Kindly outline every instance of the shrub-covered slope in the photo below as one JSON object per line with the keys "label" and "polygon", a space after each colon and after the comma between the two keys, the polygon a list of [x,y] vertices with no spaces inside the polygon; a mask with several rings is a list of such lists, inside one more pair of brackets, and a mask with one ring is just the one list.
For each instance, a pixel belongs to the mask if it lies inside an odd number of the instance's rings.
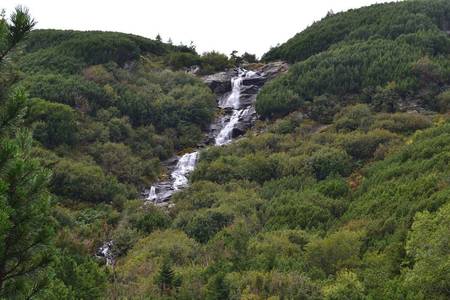
{"label": "shrub-covered slope", "polygon": [[211,92],[199,79],[171,67],[169,57],[191,55],[202,59],[193,48],[173,45],[132,35],[108,32],[87,32],[52,30],[40,30],[32,32],[17,54],[17,67],[20,71],[16,85],[24,88],[32,99],[25,123],[34,130],[34,137],[41,145],[47,163],[53,166],[52,191],[63,200],[98,202],[122,201],[128,197],[136,198],[141,189],[157,179],[162,171],[159,162],[186,148],[195,146],[212,119],[215,111],[215,99]]}
{"label": "shrub-covered slope", "polygon": [[283,44],[273,48],[263,56],[263,60],[285,60],[292,63],[298,61],[304,60],[311,56],[327,50],[335,44],[368,40],[374,36],[386,39],[394,40],[403,34],[408,34],[421,31],[438,30],[449,31],[450,4],[445,0],[411,0],[398,3],[378,4],[335,14],[331,13],[320,21],[315,23]]}
{"label": "shrub-covered slope", "polygon": [[[448,295],[448,242],[445,236],[449,229],[447,217],[449,189],[447,182],[450,124],[441,117],[432,118],[410,113],[374,113],[366,104],[344,108],[327,128],[303,118],[295,113],[268,126],[269,132],[251,134],[232,145],[220,148],[212,148],[202,153],[200,163],[192,176],[193,184],[189,189],[175,195],[175,208],[169,213],[170,221],[153,228],[151,235],[132,246],[132,250],[118,260],[116,269],[123,294],[138,298],[144,295],[158,293],[158,275],[167,258],[179,284],[162,293],[178,298],[203,299],[208,297],[226,299],[284,297],[295,299],[445,299]],[[156,225],[154,211],[146,223]],[[156,283],[141,278],[155,277]]]}
{"label": "shrub-covered slope", "polygon": [[[397,3],[377,5],[331,16],[315,24],[278,49],[287,49],[299,58],[292,59],[289,55],[276,56],[280,59],[285,59],[295,62],[288,73],[269,84],[262,90],[257,100],[257,110],[263,117],[272,117],[286,114],[299,108],[321,122],[325,120],[314,111],[332,110],[347,103],[363,102],[368,103],[378,111],[394,112],[409,106],[419,105],[428,109],[445,111],[447,104],[442,97],[448,87],[450,75],[449,59],[450,49],[450,39],[448,35],[449,7],[448,1],[433,0],[429,1],[414,0]],[[340,29],[351,32],[340,37]],[[314,47],[318,43],[324,44],[320,47]],[[292,42],[299,47],[292,46]]]}

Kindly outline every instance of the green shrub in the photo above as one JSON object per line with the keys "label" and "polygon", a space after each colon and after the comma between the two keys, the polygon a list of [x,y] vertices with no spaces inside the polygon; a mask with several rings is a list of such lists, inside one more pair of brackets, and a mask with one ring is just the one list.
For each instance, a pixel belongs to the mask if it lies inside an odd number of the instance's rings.
{"label": "green shrub", "polygon": [[96,203],[101,202],[111,202],[127,195],[125,188],[113,177],[105,175],[100,167],[84,163],[67,160],[61,160],[58,164],[53,167],[53,176],[51,184],[51,190],[58,196],[66,199],[77,200]]}
{"label": "green shrub", "polygon": [[69,145],[75,144],[78,129],[77,122],[77,115],[75,111],[67,105],[49,102],[41,99],[34,99],[30,104],[30,108],[28,113],[27,120],[34,128],[34,137],[45,146],[51,148],[64,144]]}

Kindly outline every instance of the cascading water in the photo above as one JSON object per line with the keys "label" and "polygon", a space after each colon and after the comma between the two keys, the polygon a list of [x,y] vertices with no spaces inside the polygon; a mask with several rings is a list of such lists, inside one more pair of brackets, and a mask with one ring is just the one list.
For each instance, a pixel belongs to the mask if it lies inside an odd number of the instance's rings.
{"label": "cascading water", "polygon": [[155,186],[152,186],[149,192],[149,194],[147,198],[146,199],[146,200],[151,201],[153,201],[157,199],[156,190]]}
{"label": "cascading water", "polygon": [[217,136],[215,140],[215,146],[221,146],[230,143],[232,140],[233,136],[232,134],[235,127],[239,122],[242,117],[249,113],[251,107],[249,106],[241,109],[241,100],[240,102],[241,94],[242,84],[245,78],[251,78],[258,75],[256,72],[239,69],[237,77],[232,78],[232,91],[230,95],[220,104],[220,107],[225,108],[232,108],[233,112],[228,122],[225,122],[225,118],[222,119],[222,129]]}
{"label": "cascading water", "polygon": [[217,136],[215,140],[215,145],[218,146],[226,145],[232,141],[232,132],[241,117],[245,115],[249,111],[250,107],[245,109],[238,110],[234,110],[232,115],[229,120],[222,129]]}
{"label": "cascading water", "polygon": [[[242,107],[241,98],[243,83],[246,78],[252,78],[259,75],[255,72],[242,69],[238,69],[238,74],[231,79],[232,90],[228,96],[219,102],[219,107],[232,110],[231,117],[227,115],[223,116],[220,123],[222,128],[217,135],[215,139],[215,146],[221,146],[230,143],[233,138],[233,131],[239,123],[241,119],[249,113],[252,107],[249,105]],[[156,185],[151,187],[146,194],[146,200],[155,203],[162,203],[171,197],[173,193],[187,186],[188,184],[188,175],[194,170],[199,154],[198,150],[184,155],[179,159],[175,167],[171,173],[170,181],[161,182]]]}
{"label": "cascading water", "polygon": [[[233,130],[238,129],[237,134],[244,132],[247,127],[242,127],[252,116],[256,114],[253,105],[254,98],[247,96],[255,96],[259,89],[271,75],[262,70],[259,74],[253,71],[249,71],[242,69],[238,69],[237,75],[231,79],[232,89],[230,95],[218,102],[219,106],[225,110],[226,114],[218,122],[220,130],[216,136],[216,129],[211,129],[210,134],[215,137],[214,141],[215,145],[220,146],[230,143],[235,135]],[[158,205],[169,205],[167,201],[171,197],[173,193],[187,186],[189,173],[193,171],[198,160],[199,150],[183,155],[172,170],[170,179],[159,182],[144,193],[146,202]],[[97,256],[104,258],[108,265],[113,265],[115,261],[113,250],[114,241],[109,240],[98,249]]]}
{"label": "cascading water", "polygon": [[231,79],[232,91],[230,95],[219,105],[222,108],[228,108],[239,109],[240,103],[240,97],[242,82],[244,78],[246,72],[239,69],[238,74],[238,76]]}
{"label": "cascading water", "polygon": [[198,152],[194,152],[183,155],[178,162],[175,169],[172,173],[171,176],[174,181],[172,186],[175,191],[179,190],[181,188],[185,187],[188,183],[188,177],[187,179],[188,174],[194,170],[197,160],[198,156]]}
{"label": "cascading water", "polygon": [[107,241],[99,248],[96,256],[105,259],[107,265],[113,265],[114,263],[114,255],[112,249],[113,245],[113,241]]}

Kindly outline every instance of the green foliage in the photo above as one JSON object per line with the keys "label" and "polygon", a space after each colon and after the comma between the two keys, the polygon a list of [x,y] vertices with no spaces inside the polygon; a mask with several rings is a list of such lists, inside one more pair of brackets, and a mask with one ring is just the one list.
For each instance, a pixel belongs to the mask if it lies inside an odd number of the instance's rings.
{"label": "green foliage", "polygon": [[431,2],[424,0],[416,0],[414,1],[407,1],[400,3],[394,3],[378,4],[363,8],[335,14],[330,14],[320,21],[315,23],[280,46],[273,48],[263,56],[263,60],[274,60],[281,59],[293,62],[304,60],[311,56],[324,51],[336,44],[342,42],[350,42],[370,39],[373,35],[389,39],[395,39],[403,34],[408,34],[432,30],[445,29],[446,24],[445,17],[448,13],[450,8],[447,2],[442,0],[435,0]]}
{"label": "green foliage", "polygon": [[450,259],[449,253],[450,245],[449,240],[442,237],[448,236],[450,229],[450,205],[447,204],[434,213],[430,213],[427,211],[417,214],[408,237],[406,248],[407,254],[413,259],[413,265],[411,269],[407,269],[405,273],[405,284],[411,291],[410,293],[422,298],[431,297],[435,299],[445,299],[450,295],[449,291],[450,273],[449,269]]}
{"label": "green foliage", "polygon": [[204,74],[211,74],[217,72],[222,71],[227,68],[232,66],[227,56],[223,54],[219,53],[215,51],[210,51],[212,52],[207,52],[202,55],[200,63],[201,67],[201,73]]}
{"label": "green foliage", "polygon": [[[183,232],[172,230],[167,230],[163,231],[156,231],[144,238],[138,241],[123,260],[116,267],[118,281],[123,283],[118,291],[119,296],[128,297],[142,297],[149,294],[156,295],[160,294],[160,288],[157,279],[163,270],[165,275],[165,280],[167,280],[168,271],[176,272],[176,268],[183,266],[186,268],[195,262],[200,253],[196,242],[188,238]],[[174,273],[172,282],[173,286],[180,286],[180,281]],[[131,281],[135,284],[130,285]]]}
{"label": "green foliage", "polygon": [[199,213],[192,217],[193,218],[186,223],[188,224],[179,225],[189,236],[193,238],[197,241],[202,243],[206,242],[224,227],[229,224],[230,224],[232,220],[232,216],[225,213],[214,211],[208,210],[201,214]]}
{"label": "green foliage", "polygon": [[17,6],[14,11],[10,16],[8,21],[3,14],[0,17],[0,64],[2,64],[4,60],[10,51],[22,40],[26,37],[33,28],[35,26],[36,22],[30,15],[27,9],[20,6]]}
{"label": "green foliage", "polygon": [[117,182],[116,178],[105,174],[100,167],[81,162],[77,162],[65,159],[61,159],[53,168],[54,173],[51,184],[51,191],[57,195],[66,199],[86,201],[95,203],[102,202],[110,202],[120,200],[127,196],[127,192],[124,186]]}
{"label": "green foliage", "polygon": [[298,271],[304,269],[305,267],[303,263],[304,247],[309,241],[309,237],[306,232],[299,230],[279,230],[277,231],[263,232],[250,240],[248,247],[250,253],[252,254],[249,263],[254,270],[269,271],[273,270],[294,271]]}
{"label": "green foliage", "polygon": [[326,300],[340,300],[349,299],[356,300],[360,299],[360,300],[364,299],[364,287],[358,279],[357,274],[350,271],[343,271],[339,272],[335,283],[325,287],[323,292]]}
{"label": "green foliage", "polygon": [[170,224],[170,219],[168,215],[163,211],[155,207],[146,207],[145,211],[138,214],[132,217],[130,221],[134,227],[143,232],[148,234],[158,229],[163,229],[167,228]]}
{"label": "green foliage", "polygon": [[227,276],[227,280],[231,286],[231,299],[275,299],[279,298],[290,299],[321,299],[322,296],[319,288],[306,276],[297,272],[284,273],[275,271],[269,272],[259,272],[249,271],[251,272],[236,273],[232,273]]}
{"label": "green foliage", "polygon": [[[339,105],[346,102],[352,103],[363,100],[371,105],[376,111],[395,112],[406,103],[419,101],[434,110],[445,110],[438,97],[449,80],[443,74],[448,73],[448,66],[443,58],[448,54],[450,39],[446,33],[447,27],[445,19],[450,10],[449,4],[441,0],[426,1],[422,0],[416,0],[399,3],[381,4],[328,16],[297,35],[284,44],[271,50],[264,56],[263,60],[283,59],[294,63],[287,74],[266,85],[258,96],[256,105],[258,113],[265,117],[272,117],[289,113],[297,109],[307,110],[313,119],[326,123],[330,122]],[[363,94],[363,99],[356,99],[354,94]]]}
{"label": "green foliage", "polygon": [[225,273],[218,273],[213,276],[209,279],[207,284],[206,287],[206,298],[204,299],[213,300],[222,300],[229,299],[229,290],[227,285],[225,281]]}
{"label": "green foliage", "polygon": [[44,291],[42,297],[46,299],[102,299],[106,289],[107,277],[105,272],[92,259],[87,257],[73,256],[63,252],[58,255],[53,266],[54,277],[50,283],[49,287]]}
{"label": "green foliage", "polygon": [[168,259],[164,259],[160,268],[160,270],[155,279],[155,283],[159,286],[160,291],[160,295],[169,294],[170,294],[170,292],[173,287],[175,276],[169,261]]}
{"label": "green foliage", "polygon": [[349,106],[345,108],[337,114],[335,118],[334,125],[338,131],[353,131],[358,129],[360,130],[367,131],[373,123],[373,116],[370,109],[367,105],[361,104],[353,106]]}
{"label": "green foliage", "polygon": [[326,276],[334,274],[339,270],[347,268],[352,268],[358,265],[359,261],[359,254],[362,243],[362,238],[361,233],[344,230],[340,231],[332,234],[322,239],[312,240],[306,247],[306,256],[311,268],[318,272],[322,272]]}
{"label": "green foliage", "polygon": [[1,208],[0,219],[0,295],[5,298],[18,297],[25,298],[40,292],[45,285],[47,278],[47,268],[52,256],[54,249],[50,243],[54,235],[54,223],[50,216],[50,196],[47,189],[50,175],[49,171],[42,168],[37,159],[32,156],[32,138],[29,132],[13,125],[20,123],[24,106],[25,95],[18,90],[12,97],[8,104],[0,108],[2,119],[0,130],[2,137],[0,145],[0,203]]}
{"label": "green foliage", "polygon": [[[422,299],[448,299],[448,224],[450,125],[445,115],[398,112],[429,109],[446,113],[449,69],[447,25],[448,3],[440,0],[416,0],[375,6],[329,16],[267,55],[298,62],[284,75],[267,84],[258,97],[256,106],[263,119],[245,137],[228,146],[203,149],[190,187],[174,195],[168,208],[142,204],[141,200],[126,201],[165,172],[159,162],[198,144],[215,114],[214,96],[200,80],[179,70],[198,65],[202,74],[219,71],[255,57],[232,52],[232,59],[215,52],[198,55],[193,47],[175,46],[130,35],[111,33],[45,30],[33,32],[17,54],[21,76],[14,78],[13,64],[2,70],[0,81],[26,87],[35,98],[29,102],[23,91],[0,103],[1,148],[0,201],[0,269],[21,273],[1,281],[3,298],[25,298],[36,291],[35,298],[56,299],[146,299]],[[112,239],[115,267],[102,266],[93,257],[101,244]],[[51,209],[45,183],[49,182],[58,204]],[[23,125],[34,129],[35,143],[17,127]],[[52,167],[54,175],[50,178],[39,163]],[[57,229],[54,245],[49,243]],[[0,90],[3,96],[10,86]],[[266,119],[288,115],[277,120]]]}
{"label": "green foliage", "polygon": [[179,69],[186,68],[200,64],[201,58],[197,55],[192,53],[182,52],[173,52],[168,55],[166,59],[168,65],[175,69]]}
{"label": "green foliage", "polygon": [[27,122],[29,122],[34,129],[34,138],[41,142],[45,147],[52,148],[63,144],[67,145],[71,145],[75,144],[78,127],[76,122],[77,116],[76,112],[68,106],[63,104],[54,103],[39,99],[35,99],[31,102],[27,118]]}
{"label": "green foliage", "polygon": [[66,104],[72,107],[77,108],[83,111],[89,111],[104,107],[111,105],[111,99],[109,99],[104,89],[92,82],[85,80],[79,76],[71,76],[55,74],[47,74],[43,75],[33,75],[25,79],[22,83],[24,88],[29,92],[31,97],[36,97],[55,102]]}
{"label": "green foliage", "polygon": [[110,143],[104,143],[106,144],[94,145],[91,153],[93,157],[106,173],[115,177],[121,182],[131,184],[137,186],[143,186],[150,183],[148,179],[155,175],[154,170],[152,170],[152,162],[142,162],[138,157],[134,155],[129,147],[124,144]]}
{"label": "green foliage", "polygon": [[349,175],[351,168],[351,160],[348,154],[344,151],[338,149],[328,148],[323,148],[316,152],[309,158],[309,162],[318,180],[322,180],[331,175],[336,175],[336,174],[344,176]]}
{"label": "green foliage", "polygon": [[[146,55],[150,54],[160,56],[173,51],[186,50],[183,48],[136,36],[121,33],[93,31],[86,32],[53,30],[35,30],[26,42],[26,51],[32,53],[37,51],[41,51],[39,56],[34,56],[33,59],[24,58],[28,69],[37,70],[52,68],[50,64],[52,61],[46,60],[42,61],[41,57],[50,57],[52,54],[69,60],[75,62],[75,60],[84,66],[107,63],[112,61],[120,65],[138,59],[140,55]],[[72,74],[77,69],[69,69]],[[45,65],[40,65],[43,61]]]}
{"label": "green foliage", "polygon": [[333,210],[340,210],[337,208],[338,204],[326,197],[317,193],[308,191],[299,193],[287,192],[277,197],[273,198],[266,208],[266,215],[267,219],[266,226],[271,229],[287,228],[292,229],[309,229],[321,227],[326,227],[328,222],[332,221],[333,217]]}
{"label": "green foliage", "polygon": [[[212,92],[198,79],[183,72],[175,72],[166,69],[166,58],[198,56],[192,48],[170,45],[130,35],[106,32],[88,32],[45,30],[33,31],[23,45],[24,53],[18,64],[24,73],[17,85],[25,88],[35,99],[30,103],[25,125],[34,129],[34,138],[47,148],[58,152],[58,158],[51,160],[55,175],[52,181],[52,190],[58,197],[79,201],[98,202],[113,201],[117,204],[129,196],[138,197],[138,191],[148,186],[159,177],[161,170],[159,162],[174,155],[176,151],[195,146],[203,137],[202,132],[207,129],[214,115],[216,104]],[[89,188],[91,180],[96,183]],[[215,61],[213,54],[211,64]],[[176,69],[180,66],[171,66]]]}
{"label": "green foliage", "polygon": [[256,109],[259,114],[265,117],[270,117],[287,114],[296,108],[300,106],[302,102],[300,97],[287,87],[288,81],[286,76],[282,76],[265,85],[265,86],[258,95],[256,105]]}

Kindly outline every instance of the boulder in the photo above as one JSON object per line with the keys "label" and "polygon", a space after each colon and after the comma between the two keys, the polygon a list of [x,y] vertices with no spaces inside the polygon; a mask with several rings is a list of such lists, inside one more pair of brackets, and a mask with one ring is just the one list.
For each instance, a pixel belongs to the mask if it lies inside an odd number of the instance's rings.
{"label": "boulder", "polygon": [[244,78],[242,84],[245,86],[249,85],[250,86],[262,87],[264,84],[266,80],[266,78],[261,76],[255,76],[257,77]]}
{"label": "boulder", "polygon": [[233,70],[217,73],[203,77],[203,81],[209,86],[214,93],[218,95],[222,95],[226,93],[231,91],[232,88],[231,83],[231,78],[237,75],[237,71]]}
{"label": "boulder", "polygon": [[247,94],[241,94],[240,99],[240,107],[246,107],[253,104],[256,100],[257,93],[249,94],[245,93]]}

